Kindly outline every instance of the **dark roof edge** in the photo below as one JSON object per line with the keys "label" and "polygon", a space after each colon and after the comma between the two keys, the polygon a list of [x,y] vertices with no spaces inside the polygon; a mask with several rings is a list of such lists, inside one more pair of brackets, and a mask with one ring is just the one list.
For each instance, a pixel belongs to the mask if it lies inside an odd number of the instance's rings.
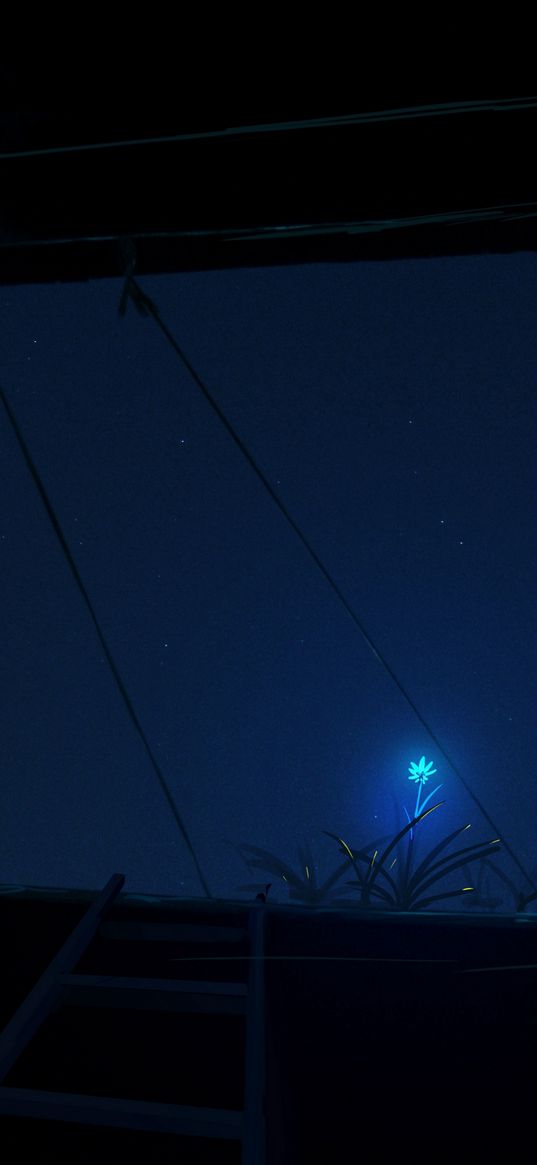
{"label": "dark roof edge", "polygon": [[[328,263],[370,262],[453,257],[468,255],[537,251],[537,212],[535,217],[508,219],[430,222],[400,226],[388,221],[304,228],[281,227],[271,233],[263,229],[242,235],[232,231],[201,235],[173,234],[134,236],[136,251],[136,276],[196,271]],[[103,239],[77,239],[0,245],[0,285],[69,282],[122,277],[122,264],[118,237]]]}
{"label": "dark roof edge", "polygon": [[[352,908],[326,905],[312,906],[302,903],[283,903],[274,901],[263,904],[267,913],[308,918],[312,915],[335,914],[342,918],[396,922],[405,925],[416,925],[434,923],[443,925],[486,926],[495,927],[518,925],[537,926],[537,914],[529,914],[477,912],[426,911],[422,912],[354,912]],[[247,913],[253,904],[253,899],[207,898],[186,898],[171,896],[123,892],[118,895],[114,907],[129,905],[153,908],[186,910],[193,913],[214,914],[229,912]],[[84,905],[93,902],[101,890],[46,887],[17,884],[0,884],[0,904],[3,899],[12,898],[18,901],[39,901],[48,906],[61,903]]]}

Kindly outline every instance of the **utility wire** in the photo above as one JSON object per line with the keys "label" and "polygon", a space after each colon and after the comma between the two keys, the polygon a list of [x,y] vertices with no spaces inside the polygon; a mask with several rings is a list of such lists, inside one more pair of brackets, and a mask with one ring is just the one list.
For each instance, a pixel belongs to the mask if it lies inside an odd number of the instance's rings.
{"label": "utility wire", "polygon": [[[436,213],[411,216],[357,220],[346,220],[261,224],[244,227],[216,227],[161,231],[153,230],[136,232],[136,241],[179,240],[205,239],[231,243],[280,239],[372,234],[392,230],[409,230],[422,226],[445,226],[486,222],[502,224],[513,221],[521,221],[537,218],[537,202],[501,204],[497,206],[444,211]],[[86,243],[109,243],[117,241],[117,233],[91,234],[86,233],[74,235],[49,235],[45,238],[4,239],[0,246],[20,249]]]}
{"label": "utility wire", "polygon": [[370,649],[389,675],[439,751],[458,778],[496,835],[501,837],[502,843],[520,871],[537,893],[536,885],[480,800],[470,787],[440,741],[427,722],[395,673],[369,635],[363,623],[284,504],[244,443],[163,321],[156,305],[143,291],[133,276],[135,252],[132,240],[121,240],[120,245],[123,254],[124,272],[126,276],[119,309],[120,314],[124,314],[129,296],[141,315],[151,315],[161,331],[185,367],[233,441],[293,531],[296,535],[354,623]]}
{"label": "utility wire", "polygon": [[189,850],[207,898],[213,898],[192,845],[191,841],[163,773],[154,755],[107,642],[92,604],[42,480],[24,439],[14,414],[0,384],[0,397],[29,471],[40,496],[65,558],[89,613],[118,690],[132,722],[141,741],[173,814],[177,825]]}
{"label": "utility wire", "polygon": [[70,145],[0,152],[0,160],[10,160],[42,156],[156,145],[207,139],[214,139],[266,133],[277,133],[315,129],[344,127],[352,125],[416,119],[470,113],[493,112],[506,112],[537,108],[537,96],[529,97],[432,103],[352,114],[245,125],[202,131],[192,131],[179,134]]}

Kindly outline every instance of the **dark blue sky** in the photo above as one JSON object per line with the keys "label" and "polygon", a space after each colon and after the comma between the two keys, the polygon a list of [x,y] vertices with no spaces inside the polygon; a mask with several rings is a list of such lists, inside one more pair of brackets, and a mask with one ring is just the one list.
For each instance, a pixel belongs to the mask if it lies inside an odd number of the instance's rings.
{"label": "dark blue sky", "polygon": [[[433,839],[471,820],[475,842],[495,835],[232,441],[152,319],[117,314],[121,280],[65,285],[2,288],[1,382],[44,482],[141,722],[170,785],[213,895],[238,897],[237,885],[271,876],[250,875],[227,842],[263,845],[296,866],[298,843],[311,841],[323,875],[339,862],[338,848],[321,833],[324,828],[357,845],[394,828],[394,801],[413,809],[415,791],[407,779],[411,760],[433,759],[446,803],[426,824]],[[195,273],[139,279],[166,323],[469,785],[526,867],[534,868],[536,829],[537,437],[536,257],[526,254]],[[120,870],[130,892],[203,895],[193,863],[115,686],[96,636],[6,417],[2,411],[0,524],[2,817],[0,883],[98,888]],[[520,879],[506,852],[502,867]]]}

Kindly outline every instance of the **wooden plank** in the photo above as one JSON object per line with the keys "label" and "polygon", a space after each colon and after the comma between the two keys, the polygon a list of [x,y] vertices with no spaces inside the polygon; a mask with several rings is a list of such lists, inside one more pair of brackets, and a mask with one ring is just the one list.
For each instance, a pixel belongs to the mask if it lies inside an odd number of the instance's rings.
{"label": "wooden plank", "polygon": [[125,875],[115,873],[87,911],[4,1029],[0,1037],[0,1081],[2,1081],[38,1028],[52,1010],[62,991],[59,977],[72,970],[94,936],[103,914],[111,905],[125,882]]}
{"label": "wooden plank", "polygon": [[252,907],[249,917],[251,955],[246,1014],[247,1020],[245,1058],[243,1165],[265,1165],[266,1144],[265,1093],[265,992],[264,969],[264,936],[266,913],[263,903],[259,902]]}
{"label": "wooden plank", "polygon": [[63,989],[62,1004],[69,1006],[126,1008],[161,1011],[245,1015],[247,986],[243,983],[173,980],[169,979],[124,977],[73,974],[59,977]]}
{"label": "wooden plank", "polygon": [[117,1098],[39,1091],[29,1089],[0,1086],[0,1114],[21,1117],[42,1119],[170,1133],[199,1137],[242,1140],[243,1112],[233,1110],[183,1106]]}

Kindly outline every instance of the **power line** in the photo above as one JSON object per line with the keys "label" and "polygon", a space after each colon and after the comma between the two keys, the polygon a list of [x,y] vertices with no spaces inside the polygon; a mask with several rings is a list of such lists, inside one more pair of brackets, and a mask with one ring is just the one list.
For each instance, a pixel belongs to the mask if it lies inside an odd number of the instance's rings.
{"label": "power line", "polygon": [[[449,210],[422,215],[372,219],[279,223],[267,223],[244,227],[223,227],[191,228],[168,230],[139,230],[133,237],[137,242],[142,241],[154,242],[162,240],[209,240],[235,243],[279,239],[371,234],[393,230],[409,230],[420,226],[431,227],[484,223],[504,223],[537,218],[537,202],[529,202],[500,204],[496,206]],[[84,243],[111,243],[117,241],[117,233],[90,234],[86,233],[80,234],[56,234],[45,237],[4,241],[0,245],[22,251],[29,247],[33,248]]]}
{"label": "power line", "polygon": [[131,240],[123,240],[121,246],[126,277],[119,309],[120,314],[124,314],[127,300],[130,296],[140,315],[151,315],[167,340],[185,367],[246,461],[302,544],[375,656],[384,668],[441,754],[447,762],[492,829],[495,835],[500,836],[503,844],[520,871],[537,893],[537,887],[517,856],[480,800],[470,787],[440,741],[419,710],[394,671],[369,635],[364,625],[313,547],[300,528],[209,390],[164,322],[156,305],[143,291],[133,276],[135,261],[135,251]]}
{"label": "power line", "polygon": [[105,637],[92,603],[77,567],[58,519],[46,490],[3,389],[0,384],[0,397],[29,471],[40,496],[69,568],[89,613],[118,690],[137,733],[140,738],[178,827],[189,850],[207,898],[213,898],[192,845],[190,838],[163,773],[151,748]]}
{"label": "power line", "polygon": [[269,133],[280,133],[313,129],[334,128],[371,123],[407,120],[471,113],[494,112],[507,112],[537,108],[537,96],[516,98],[445,102],[371,111],[361,113],[243,125],[210,130],[185,132],[179,134],[116,140],[110,141],[0,152],[0,160],[8,160],[146,146]]}

